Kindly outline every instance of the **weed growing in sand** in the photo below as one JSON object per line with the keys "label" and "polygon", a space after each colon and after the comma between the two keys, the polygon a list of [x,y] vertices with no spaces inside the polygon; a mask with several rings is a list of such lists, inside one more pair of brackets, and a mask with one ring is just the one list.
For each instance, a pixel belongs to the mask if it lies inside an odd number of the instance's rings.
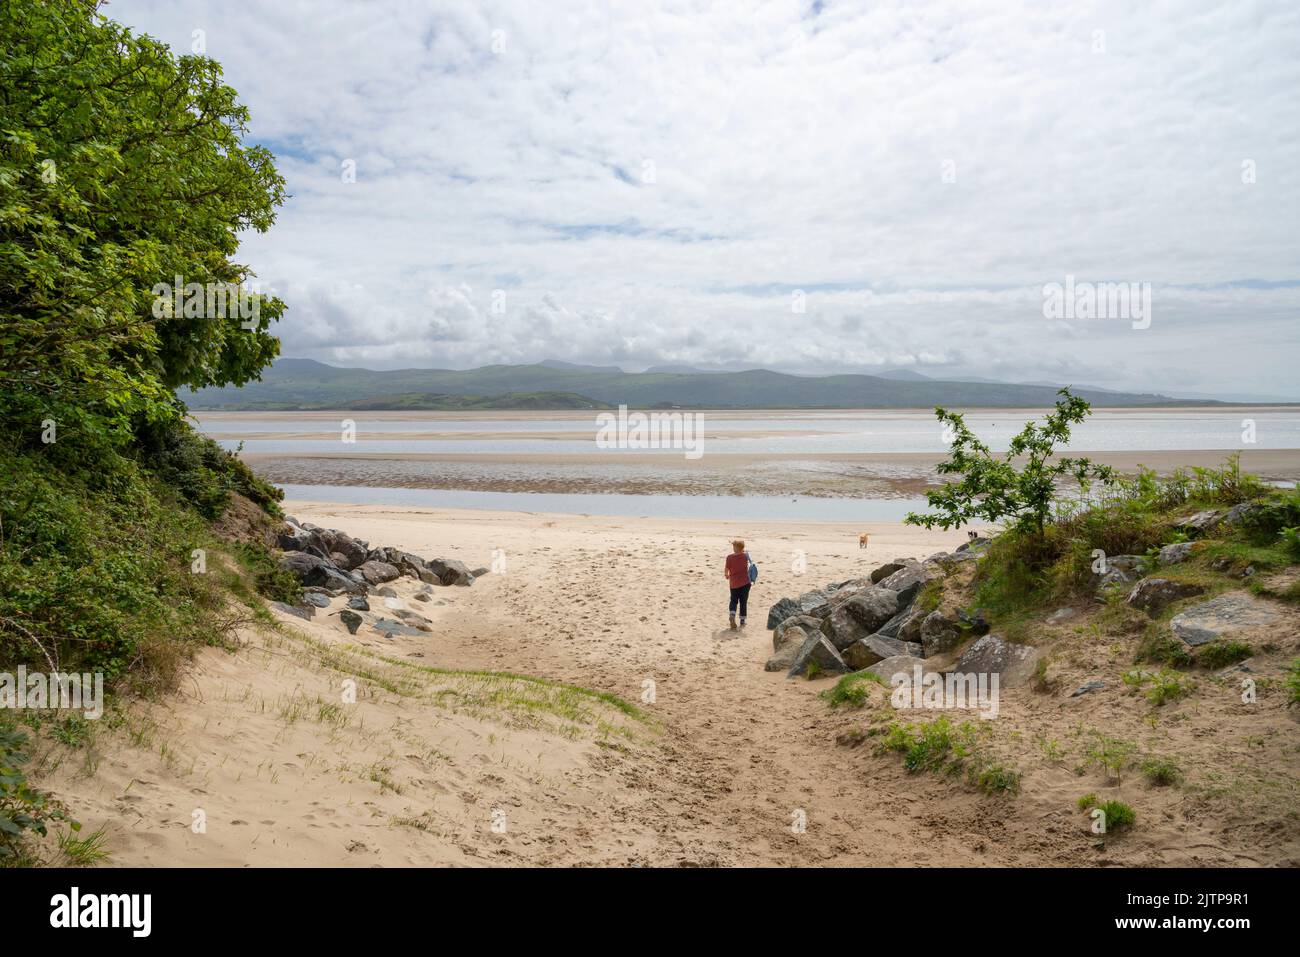
{"label": "weed growing in sand", "polygon": [[1136,742],[1109,737],[1096,730],[1092,731],[1092,741],[1085,749],[1084,755],[1086,764],[1103,769],[1109,778],[1120,779],[1122,771],[1137,749]]}
{"label": "weed growing in sand", "polygon": [[1020,779],[1019,773],[1000,764],[988,761],[979,751],[979,738],[984,729],[969,721],[954,725],[945,715],[927,723],[890,722],[877,750],[902,754],[905,768],[910,772],[925,770],[952,775],[965,771],[969,783],[988,793],[1018,791]]}
{"label": "weed growing in sand", "polygon": [[1147,690],[1147,698],[1154,706],[1159,707],[1171,701],[1175,701],[1189,694],[1194,687],[1193,680],[1169,669],[1162,669],[1158,674],[1134,669],[1124,674],[1123,679],[1125,684],[1136,690],[1140,690],[1149,683],[1151,687]]}
{"label": "weed growing in sand", "polygon": [[1300,658],[1295,658],[1288,668],[1284,680],[1284,685],[1288,694],[1288,700],[1290,704],[1300,703]]}
{"label": "weed growing in sand", "polygon": [[1089,793],[1082,796],[1077,800],[1076,804],[1079,810],[1085,811],[1091,808],[1097,804],[1098,798],[1095,793]]}
{"label": "weed growing in sand", "polygon": [[885,687],[885,680],[870,671],[861,671],[845,675],[829,690],[821,692],[821,696],[833,709],[845,704],[854,708],[861,708],[868,702],[869,690],[864,683],[870,681]]}
{"label": "weed growing in sand", "polygon": [[1169,786],[1178,783],[1182,778],[1182,770],[1174,759],[1151,757],[1142,762],[1141,771],[1148,782],[1156,786]]}
{"label": "weed growing in sand", "polygon": [[1116,800],[1112,800],[1100,805],[1100,809],[1104,815],[1105,828],[1107,833],[1118,832],[1132,827],[1136,819],[1136,814],[1133,808],[1126,803]]}
{"label": "weed growing in sand", "polygon": [[86,867],[108,861],[110,855],[106,848],[107,840],[106,823],[83,837],[77,837],[74,830],[58,833],[58,846],[63,858],[64,865],[71,867]]}
{"label": "weed growing in sand", "polygon": [[1044,736],[1038,736],[1037,742],[1044,755],[1045,759],[1050,763],[1056,764],[1061,762],[1064,757],[1064,753],[1059,744],[1055,739],[1049,739]]}
{"label": "weed growing in sand", "polygon": [[1218,669],[1244,660],[1251,657],[1254,653],[1252,647],[1248,643],[1233,639],[1220,639],[1203,645],[1196,654],[1197,662],[1209,668]]}

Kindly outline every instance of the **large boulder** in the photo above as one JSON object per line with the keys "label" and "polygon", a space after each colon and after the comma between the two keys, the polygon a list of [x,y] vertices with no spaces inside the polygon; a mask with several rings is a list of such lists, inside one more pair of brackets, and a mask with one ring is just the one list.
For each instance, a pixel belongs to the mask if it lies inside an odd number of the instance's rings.
{"label": "large boulder", "polygon": [[896,571],[878,582],[878,586],[897,592],[900,606],[911,602],[925,583],[935,578],[942,577],[942,573],[934,568],[912,560],[903,568]]}
{"label": "large boulder", "polygon": [[811,665],[815,664],[819,674],[843,674],[849,670],[839,653],[825,636],[819,632],[809,636],[794,656],[787,677],[792,678],[807,673]]}
{"label": "large boulder", "polygon": [[286,520],[280,527],[277,533],[277,541],[278,547],[286,551],[307,553],[323,559],[329,559],[329,549],[317,531],[310,530],[290,520]]}
{"label": "large boulder", "polygon": [[306,552],[292,551],[282,555],[278,563],[281,569],[292,572],[304,586],[315,586],[351,594],[364,594],[367,588],[335,567],[327,560]]}
{"label": "large boulder", "polygon": [[345,570],[353,570],[365,562],[369,556],[366,543],[355,539],[340,530],[327,529],[316,533],[322,544],[329,552],[332,559],[337,566]]}
{"label": "large boulder", "polygon": [[864,628],[873,633],[886,623],[897,613],[900,604],[898,592],[878,586],[868,586],[858,590],[839,605],[837,611],[842,610],[854,619]]}
{"label": "large boulder", "polygon": [[777,628],[782,622],[801,614],[802,610],[798,602],[791,598],[783,597],[772,606],[769,611],[766,626],[769,630]]}
{"label": "large boulder", "polygon": [[893,677],[898,674],[905,674],[910,682],[914,681],[915,668],[919,666],[922,670],[922,675],[933,670],[923,658],[907,655],[896,655],[882,660],[862,670],[875,675],[893,686]]}
{"label": "large boulder", "polygon": [[[913,606],[903,613],[903,619],[897,627],[893,636],[908,642],[921,642],[921,626],[930,613],[921,608]],[[892,624],[892,620],[881,629],[882,634],[887,634],[889,626]]]}
{"label": "large boulder", "polygon": [[1205,591],[1204,587],[1196,584],[1152,577],[1143,579],[1136,584],[1125,599],[1126,603],[1142,610],[1153,617],[1170,604],[1176,601],[1201,594]]}
{"label": "large boulder", "polygon": [[1223,521],[1227,513],[1221,509],[1211,509],[1198,512],[1181,522],[1177,527],[1191,534],[1203,534],[1212,530]]}
{"label": "large boulder", "polygon": [[425,563],[437,580],[429,583],[434,584],[464,586],[470,586],[475,578],[470,570],[463,562],[454,559],[434,558],[429,560]]}
{"label": "large boulder", "polygon": [[[797,602],[803,614],[813,614],[817,617],[824,617],[830,611],[827,593],[819,589],[814,589],[800,595]],[[816,614],[819,610],[822,614]]]}
{"label": "large boulder", "polygon": [[847,647],[842,654],[844,660],[853,670],[862,670],[880,661],[897,656],[921,657],[922,649],[919,644],[904,642],[894,638],[889,638],[876,634],[860,640]]}
{"label": "large boulder", "polygon": [[[791,667],[798,652],[808,640],[809,633],[797,625],[790,625],[784,628],[781,639],[774,650],[774,654],[765,664],[765,671],[788,671]],[[815,628],[812,633],[817,633]]]}
{"label": "large boulder", "polygon": [[828,638],[836,649],[841,651],[858,641],[874,633],[874,629],[865,627],[859,620],[850,613],[846,603],[831,612],[829,616],[820,622],[820,632]]}
{"label": "large boulder", "polygon": [[1279,620],[1279,614],[1270,604],[1245,592],[1230,592],[1194,606],[1175,616],[1171,621],[1171,626],[1175,634],[1191,647],[1200,646],[1234,632],[1273,624]]}
{"label": "large boulder", "polygon": [[999,674],[999,687],[1011,687],[1027,683],[1033,674],[1041,653],[1036,648],[1007,641],[997,634],[988,634],[977,640],[962,653],[952,670],[962,674]]}
{"label": "large boulder", "polygon": [[805,615],[795,615],[779,623],[773,630],[773,644],[774,650],[780,648],[784,641],[785,631],[793,627],[798,627],[808,634],[819,631],[822,625],[822,621],[814,617]]}
{"label": "large boulder", "polygon": [[950,650],[958,645],[963,639],[964,635],[959,623],[939,610],[934,610],[922,620],[919,631],[925,658]]}
{"label": "large boulder", "polygon": [[362,564],[356,571],[371,585],[376,585],[397,579],[401,574],[398,568],[386,562],[372,559]]}
{"label": "large boulder", "polygon": [[1176,564],[1186,561],[1193,553],[1196,543],[1190,542],[1171,543],[1160,548],[1158,555],[1158,564],[1162,566]]}
{"label": "large boulder", "polygon": [[884,579],[898,571],[902,570],[906,567],[904,563],[900,561],[893,561],[885,564],[875,569],[869,576],[871,584],[878,584]]}

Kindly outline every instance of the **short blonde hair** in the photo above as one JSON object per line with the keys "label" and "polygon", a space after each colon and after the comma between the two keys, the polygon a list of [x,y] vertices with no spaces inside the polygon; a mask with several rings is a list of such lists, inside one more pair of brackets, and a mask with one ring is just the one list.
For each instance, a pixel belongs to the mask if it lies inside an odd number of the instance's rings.
{"label": "short blonde hair", "polygon": [[733,547],[738,550],[743,550],[745,547],[745,542],[741,539],[734,539],[731,543]]}

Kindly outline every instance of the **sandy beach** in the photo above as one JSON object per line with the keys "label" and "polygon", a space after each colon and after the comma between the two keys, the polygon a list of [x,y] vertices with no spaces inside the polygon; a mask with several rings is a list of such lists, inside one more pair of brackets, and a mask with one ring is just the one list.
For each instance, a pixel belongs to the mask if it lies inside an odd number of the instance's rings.
{"label": "sandy beach", "polygon": [[[1278,802],[1295,802],[1295,782],[1280,782],[1269,761],[1294,741],[1293,721],[1273,710],[1227,725],[1220,710],[1192,702],[1182,722],[1147,727],[1143,708],[1111,674],[1126,665],[1112,653],[1073,649],[1063,631],[1059,667],[1064,688],[1103,673],[1112,687],[1086,700],[1007,691],[990,739],[1024,766],[1024,788],[1013,804],[971,790],[958,779],[908,775],[896,758],[844,744],[855,726],[854,714],[831,710],[819,696],[830,682],[795,680],[762,669],[772,647],[765,611],[778,597],[863,574],[886,560],[952,549],[966,536],[896,525],[856,528],[827,524],[691,522],[287,502],[293,517],[422,554],[454,555],[469,564],[497,567],[467,588],[439,587],[428,604],[413,599],[418,583],[400,578],[392,602],[430,617],[432,632],[388,637],[366,628],[351,638],[339,622],[340,597],[309,622],[278,612],[279,635],[248,628],[238,651],[204,650],[177,698],[151,705],[127,727],[100,741],[94,768],[47,754],[54,782],[75,790],[84,821],[109,825],[115,862],[123,864],[385,865],[440,864],[824,865],[1263,864],[1300,860],[1300,837],[1274,831]],[[1083,722],[1178,752],[1192,781],[1210,780],[1231,764],[1235,789],[1152,789],[1133,779],[1105,790],[1139,805],[1146,826],[1123,842],[1098,847],[1072,809],[1079,794],[1102,786],[1075,773],[1071,760],[1044,761],[1029,741],[1058,739],[1068,754]],[[721,566],[728,539],[743,535],[760,570],[747,629],[729,631]],[[464,674],[465,670],[521,674],[619,696],[641,712],[633,718],[608,703],[556,689]],[[339,708],[339,686],[353,675],[362,688],[355,705]],[[192,816],[202,809],[207,831],[194,833]]]}

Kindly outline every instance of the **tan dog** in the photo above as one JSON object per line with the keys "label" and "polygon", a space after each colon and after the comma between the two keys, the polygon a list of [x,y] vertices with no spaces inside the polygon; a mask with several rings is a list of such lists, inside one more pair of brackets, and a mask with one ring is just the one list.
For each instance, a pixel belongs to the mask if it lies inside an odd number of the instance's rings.
{"label": "tan dog", "polygon": [[868,533],[861,533],[859,536],[859,548],[867,548],[868,546],[869,537]]}

